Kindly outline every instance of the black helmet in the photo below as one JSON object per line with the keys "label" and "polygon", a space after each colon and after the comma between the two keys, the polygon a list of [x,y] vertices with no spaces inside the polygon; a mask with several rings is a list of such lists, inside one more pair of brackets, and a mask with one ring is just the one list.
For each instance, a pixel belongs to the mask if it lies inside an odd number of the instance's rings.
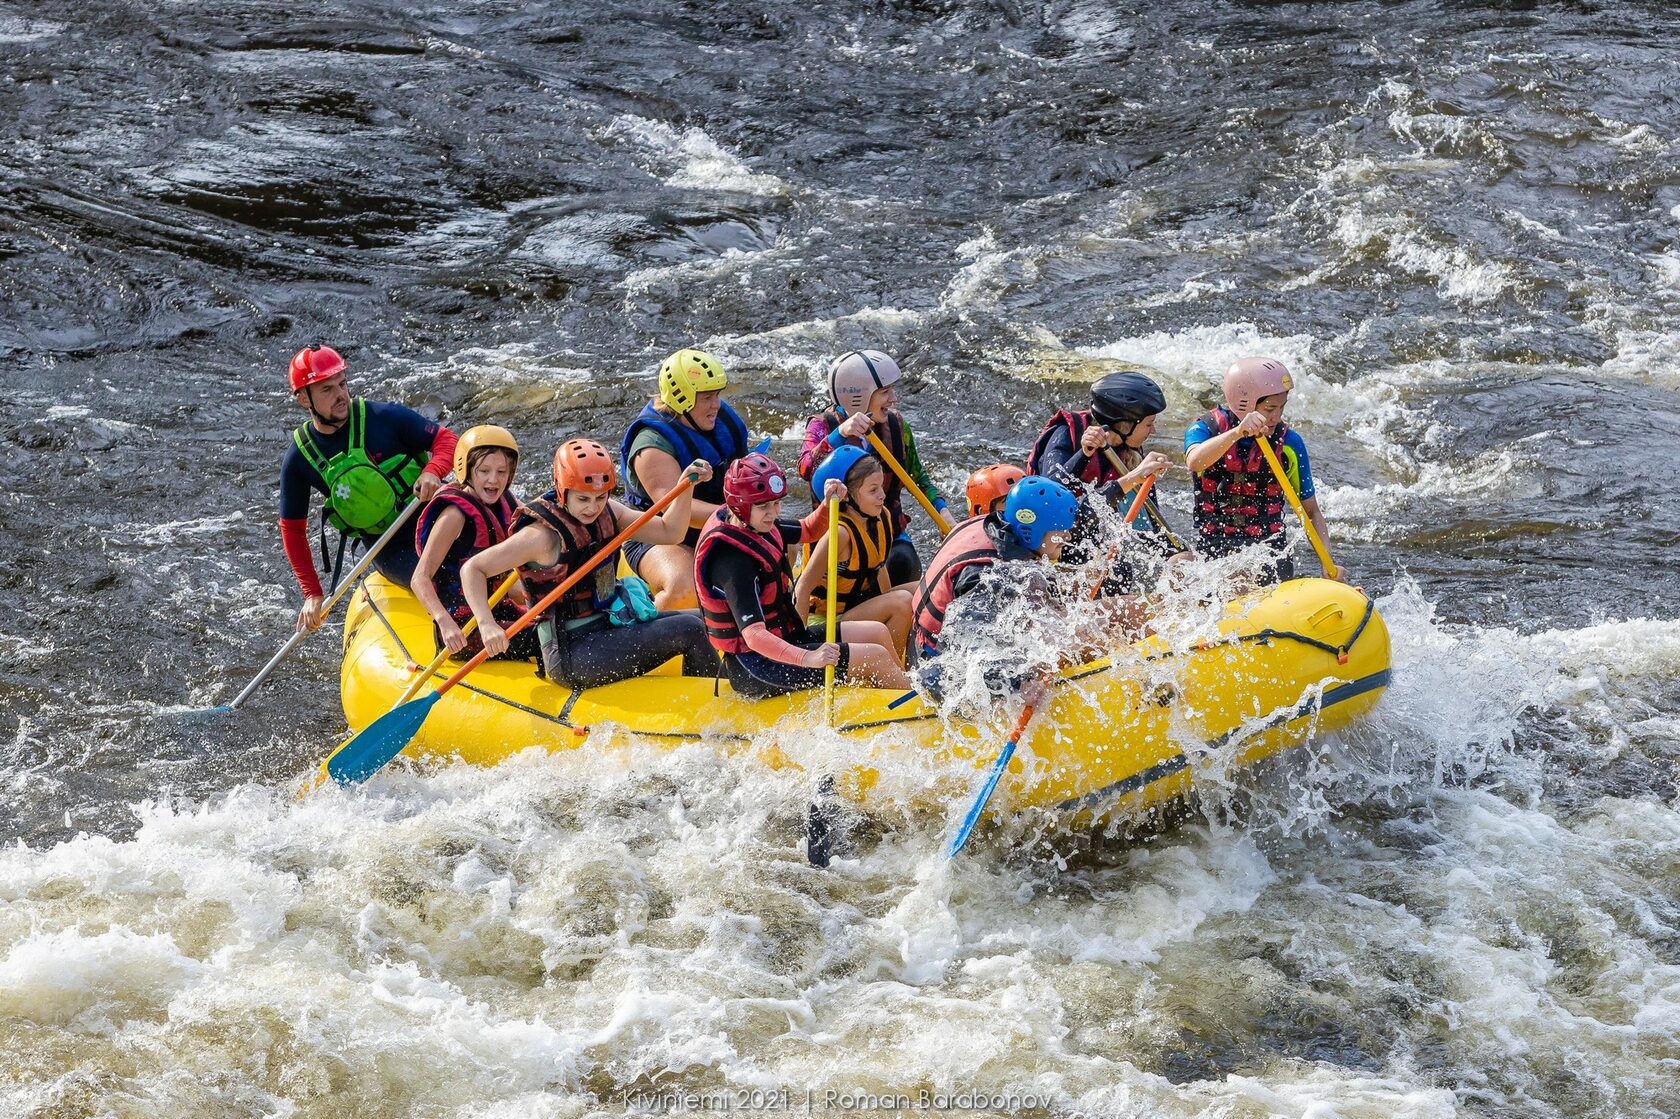
{"label": "black helmet", "polygon": [[1092,401],[1091,410],[1096,420],[1106,426],[1121,422],[1136,422],[1165,410],[1166,404],[1162,389],[1149,377],[1137,371],[1123,371],[1108,374],[1097,380],[1091,387]]}

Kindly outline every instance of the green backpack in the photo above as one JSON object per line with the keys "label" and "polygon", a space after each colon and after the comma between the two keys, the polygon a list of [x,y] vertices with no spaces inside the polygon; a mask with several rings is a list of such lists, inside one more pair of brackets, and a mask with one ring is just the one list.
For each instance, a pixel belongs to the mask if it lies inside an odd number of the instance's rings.
{"label": "green backpack", "polygon": [[394,523],[406,503],[426,462],[408,455],[396,455],[379,464],[374,463],[365,450],[366,401],[362,398],[352,400],[347,450],[327,460],[307,422],[294,432],[294,443],[309,465],[319,473],[327,487],[326,518],[340,532],[376,538]]}

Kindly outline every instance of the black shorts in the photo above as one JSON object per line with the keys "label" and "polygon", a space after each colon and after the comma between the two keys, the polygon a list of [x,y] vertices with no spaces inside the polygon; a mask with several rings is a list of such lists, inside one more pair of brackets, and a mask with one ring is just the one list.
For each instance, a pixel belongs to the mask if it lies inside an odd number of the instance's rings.
{"label": "black shorts", "polygon": [[[750,651],[737,654],[724,654],[723,659],[725,671],[734,690],[747,698],[758,699],[824,686],[825,669],[786,664]],[[789,642],[801,648],[810,649],[826,644],[823,627],[812,626],[803,637],[796,637]],[[849,667],[849,646],[841,642],[839,660],[835,667],[836,680],[844,678]]]}
{"label": "black shorts", "polygon": [[639,566],[642,559],[655,545],[648,544],[634,540],[627,540],[622,547],[622,555],[625,563],[631,572],[641,577]]}

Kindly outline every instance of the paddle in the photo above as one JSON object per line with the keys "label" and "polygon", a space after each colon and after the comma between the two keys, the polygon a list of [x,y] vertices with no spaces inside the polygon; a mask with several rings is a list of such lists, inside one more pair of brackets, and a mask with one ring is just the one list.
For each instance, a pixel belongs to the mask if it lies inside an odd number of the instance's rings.
{"label": "paddle", "polygon": [[[1188,550],[1187,546],[1168,527],[1152,497],[1148,497],[1145,501],[1144,506],[1150,514],[1153,522],[1173,547],[1181,551]],[[1129,472],[1112,447],[1104,447],[1103,452],[1115,470],[1122,476]],[[1153,475],[1148,485],[1139,491],[1146,496],[1153,484]],[[1129,511],[1127,518],[1128,524],[1138,514]]]}
{"label": "paddle", "polygon": [[[355,584],[383,548],[421,505],[419,498],[415,498],[402,510],[397,519],[380,537],[338,584],[322,608],[321,615],[324,620],[330,614],[338,602]],[[290,637],[264,667],[229,704],[208,708],[205,714],[230,712],[241,706],[295,647],[311,634],[314,630],[298,630]]]}
{"label": "paddle", "polygon": [[[895,458],[872,429],[866,433],[866,438],[877,457],[893,471],[905,488],[911,492],[938,527],[943,535],[948,535],[952,527],[949,521],[938,511],[924,492],[915,482],[901,463]],[[847,418],[845,410],[837,406],[836,410],[842,419]]]}
{"label": "paddle", "polygon": [[1339,570],[1333,561],[1327,548],[1308,517],[1297,494],[1268,439],[1264,437],[1257,437],[1256,441],[1286,498],[1299,519],[1319,559],[1326,579],[1338,578]]}
{"label": "paddle", "polygon": [[[834,778],[826,774],[819,781],[816,798],[809,804],[806,827],[808,861],[815,867],[827,867],[831,862],[835,817],[833,803]],[[838,564],[837,529],[839,516],[838,499],[830,499],[827,538],[828,557],[827,564],[825,639],[830,645],[836,641]],[[824,671],[824,709],[826,726],[834,726],[834,693],[835,667],[829,664]]]}
{"label": "paddle", "polygon": [[[397,707],[413,698],[424,684],[450,655],[449,649],[445,648],[440,650],[434,660],[421,671],[392,706]],[[488,604],[492,609],[504,598],[518,580],[518,572],[512,572],[496,589],[489,599]],[[461,627],[463,636],[469,635],[475,631],[478,625],[476,614]]]}
{"label": "paddle", "polygon": [[[320,766],[327,776],[341,783],[359,782],[373,775],[406,747],[423,724],[432,707],[446,693],[489,658],[489,651],[482,649],[429,695],[402,703],[374,721],[332,753]],[[617,554],[620,546],[696,483],[687,477],[604,545],[591,560],[581,566],[505,629],[510,638],[537,622],[568,590],[603,561]]]}
{"label": "paddle", "polygon": [[[945,855],[947,859],[953,858],[962,850],[983,812],[1001,777],[1035,713],[1034,705],[1027,705],[1023,709],[1003,749],[991,767],[984,785],[946,849]],[[1124,525],[1129,529],[1144,506],[1157,476],[1151,475],[1141,485],[1124,518]],[[1088,597],[1093,600],[1098,596],[1103,582],[1100,576]],[[1109,563],[1117,555],[1121,544],[1117,542],[1109,555]]]}
{"label": "paddle", "polygon": [[[825,641],[830,644],[835,643],[837,624],[838,537],[839,503],[837,498],[830,498],[828,503],[829,509],[829,520],[827,528],[827,571]],[[828,726],[834,726],[834,697],[835,665],[824,666],[824,699],[825,721]]]}

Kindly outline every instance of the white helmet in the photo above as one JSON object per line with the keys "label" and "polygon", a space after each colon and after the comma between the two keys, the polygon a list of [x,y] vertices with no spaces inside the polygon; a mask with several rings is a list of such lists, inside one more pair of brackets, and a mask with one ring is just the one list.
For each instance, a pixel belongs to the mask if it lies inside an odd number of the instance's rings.
{"label": "white helmet", "polygon": [[849,415],[867,411],[870,399],[877,389],[891,385],[901,378],[901,372],[895,360],[883,351],[870,349],[847,352],[833,361],[829,369],[829,382],[834,402]]}

